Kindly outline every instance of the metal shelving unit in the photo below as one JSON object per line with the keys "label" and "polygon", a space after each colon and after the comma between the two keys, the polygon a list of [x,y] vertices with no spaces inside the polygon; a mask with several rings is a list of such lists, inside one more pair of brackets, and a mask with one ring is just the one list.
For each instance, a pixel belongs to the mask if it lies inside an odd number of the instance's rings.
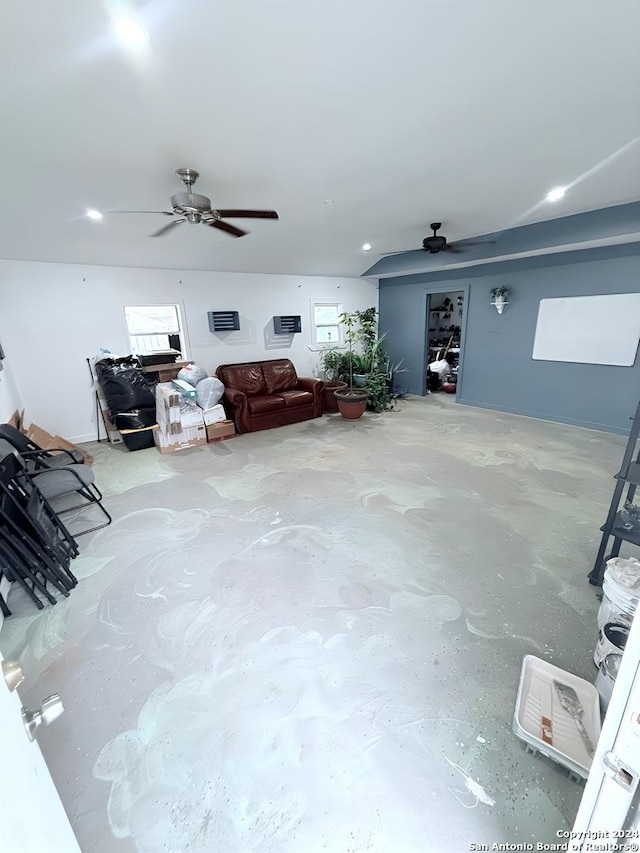
{"label": "metal shelving unit", "polygon": [[[621,518],[620,507],[621,500],[633,502],[637,488],[640,484],[640,404],[639,402],[634,418],[620,470],[614,477],[616,483],[606,522],[600,529],[603,533],[595,564],[588,577],[591,584],[601,586],[607,558],[618,556],[623,540],[640,547],[640,528],[626,528]],[[613,543],[607,557],[605,557],[612,536]]]}

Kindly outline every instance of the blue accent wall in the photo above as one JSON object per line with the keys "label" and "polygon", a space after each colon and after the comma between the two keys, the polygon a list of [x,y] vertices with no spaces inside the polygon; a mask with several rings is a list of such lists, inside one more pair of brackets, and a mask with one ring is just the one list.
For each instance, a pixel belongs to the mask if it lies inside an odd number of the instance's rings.
{"label": "blue accent wall", "polygon": [[[464,249],[464,257],[456,253],[427,254],[418,246],[415,250],[383,257],[362,275],[383,278],[434,272],[459,263],[462,258],[466,261],[485,261],[495,257],[507,257],[521,252],[554,250],[594,240],[599,240],[637,233],[640,229],[640,201],[515,227],[511,227],[499,232],[478,235],[482,242]],[[447,228],[445,223],[441,233],[446,236]],[[581,250],[582,246],[576,245],[577,252]]]}
{"label": "blue accent wall", "polygon": [[[542,298],[640,292],[640,247],[637,243],[619,246],[544,256],[463,269],[420,274],[380,280],[379,303],[381,332],[386,332],[388,351],[394,360],[404,357],[409,370],[411,393],[424,394],[426,322],[426,293],[468,288],[469,297],[465,304],[464,357],[458,400],[462,403],[624,434],[628,430],[640,396],[640,358],[630,367],[534,361],[532,355],[539,303]],[[490,290],[497,285],[510,286],[509,304],[501,317],[490,303]],[[613,313],[602,318],[602,348],[616,333],[616,319]]]}

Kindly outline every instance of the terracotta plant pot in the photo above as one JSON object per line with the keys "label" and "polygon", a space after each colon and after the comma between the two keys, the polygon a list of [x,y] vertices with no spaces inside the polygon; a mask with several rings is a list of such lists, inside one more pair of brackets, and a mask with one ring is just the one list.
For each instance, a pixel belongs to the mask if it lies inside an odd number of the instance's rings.
{"label": "terracotta plant pot", "polygon": [[359,389],[348,389],[344,391],[340,390],[333,392],[337,401],[338,409],[342,417],[346,419],[358,419],[362,416],[366,409],[368,398],[368,391]]}
{"label": "terracotta plant pot", "polygon": [[348,388],[348,383],[338,380],[324,381],[323,400],[323,413],[334,413],[338,412],[338,404],[334,394],[335,390],[343,390]]}

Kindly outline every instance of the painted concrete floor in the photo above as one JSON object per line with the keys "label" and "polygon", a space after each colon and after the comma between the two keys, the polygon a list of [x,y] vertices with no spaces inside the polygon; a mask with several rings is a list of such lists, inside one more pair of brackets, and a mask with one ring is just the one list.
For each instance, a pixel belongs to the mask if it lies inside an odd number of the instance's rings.
{"label": "painted concrete floor", "polygon": [[250,435],[169,456],[95,444],[95,470],[115,521],[111,527],[80,540],[83,554],[73,564],[81,581],[70,598],[39,614],[14,591],[9,602],[16,612],[0,633],[2,654],[21,659],[28,677],[22,697],[33,704],[55,690],[62,694],[67,712],[39,739],[84,853],[349,853],[415,853],[468,850],[471,843],[556,841],[556,830],[570,828],[583,789],[550,760],[526,754],[511,728],[522,657],[531,652],[592,681],[596,673],[591,658],[596,639],[597,596],[586,583],[625,440],[606,434],[468,408],[437,395],[404,401],[398,411],[349,423],[335,416]]}

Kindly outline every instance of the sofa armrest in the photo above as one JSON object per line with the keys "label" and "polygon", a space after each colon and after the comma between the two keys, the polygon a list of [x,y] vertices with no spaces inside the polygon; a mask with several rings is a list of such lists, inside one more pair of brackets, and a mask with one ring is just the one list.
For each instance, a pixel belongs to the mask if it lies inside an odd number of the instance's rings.
{"label": "sofa armrest", "polygon": [[320,417],[322,413],[322,392],[324,388],[324,381],[319,379],[298,377],[297,387],[302,390],[310,392],[314,395],[314,404],[313,402],[314,417]]}
{"label": "sofa armrest", "polygon": [[246,396],[242,391],[227,387],[224,392],[223,399],[235,423],[238,434],[239,433],[251,432],[251,421]]}

